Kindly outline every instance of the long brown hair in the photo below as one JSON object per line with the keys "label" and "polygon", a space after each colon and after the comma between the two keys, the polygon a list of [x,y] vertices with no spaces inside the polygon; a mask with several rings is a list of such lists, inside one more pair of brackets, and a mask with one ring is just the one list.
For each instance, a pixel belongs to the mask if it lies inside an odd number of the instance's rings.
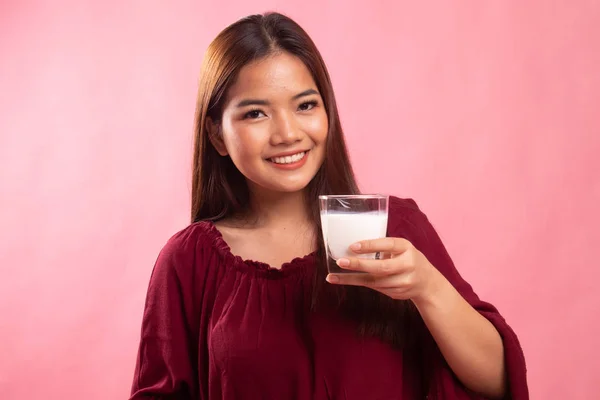
{"label": "long brown hair", "polygon": [[[251,62],[282,51],[298,57],[306,66],[311,73],[324,102],[329,124],[324,163],[307,187],[306,193],[309,212],[317,232],[317,254],[320,261],[316,276],[313,297],[313,308],[317,306],[326,273],[326,259],[320,224],[318,196],[322,194],[359,194],[358,188],[349,158],[331,82],[326,66],[317,48],[309,36],[296,22],[279,13],[268,13],[263,15],[252,15],[235,22],[222,31],[209,46],[202,65],[196,107],[191,213],[191,222],[206,220],[215,221],[244,211],[249,202],[249,191],[245,178],[237,169],[230,158],[220,156],[211,143],[206,125],[207,118],[218,123],[222,116],[224,102],[229,88],[235,80],[241,68]],[[361,334],[377,336],[393,344],[402,346],[410,341],[408,335],[415,329],[409,329],[416,311],[411,302],[398,302],[365,288],[337,289],[343,294],[338,298],[349,316],[358,319]]]}

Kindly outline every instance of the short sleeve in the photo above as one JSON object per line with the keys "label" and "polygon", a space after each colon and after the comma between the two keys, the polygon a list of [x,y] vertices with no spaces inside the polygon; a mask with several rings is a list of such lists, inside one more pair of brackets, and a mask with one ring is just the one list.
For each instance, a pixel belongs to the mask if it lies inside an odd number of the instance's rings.
{"label": "short sleeve", "polygon": [[182,233],[171,239],[160,252],[153,269],[147,293],[142,323],[141,336],[130,400],[151,399],[157,400],[170,399],[184,400],[198,399],[197,367],[194,360],[196,352],[193,337],[193,323],[188,316],[191,295],[185,281],[182,277],[182,270],[193,263],[193,248],[185,244],[188,242]]}
{"label": "short sleeve", "polygon": [[515,333],[492,304],[482,301],[474,291],[470,284],[461,277],[438,234],[424,213],[420,211],[416,203],[412,200],[404,200],[393,198],[390,203],[390,235],[402,237],[408,240],[427,257],[430,262],[440,271],[465,299],[474,308],[491,322],[496,328],[503,340],[505,359],[509,387],[510,399],[525,400],[529,399],[528,389],[526,377],[526,366],[523,352],[519,341]]}

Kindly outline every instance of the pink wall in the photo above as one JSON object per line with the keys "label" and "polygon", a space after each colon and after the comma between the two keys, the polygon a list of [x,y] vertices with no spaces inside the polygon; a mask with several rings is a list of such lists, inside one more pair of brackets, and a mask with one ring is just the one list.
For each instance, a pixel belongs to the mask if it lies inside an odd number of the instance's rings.
{"label": "pink wall", "polygon": [[600,150],[600,3],[590,0],[476,2],[470,1],[420,2],[409,1],[343,2],[309,0],[300,2],[222,0],[220,9],[201,8],[201,2],[117,1],[29,1],[3,0],[0,5],[0,391],[4,399],[115,399],[127,397],[134,362],[145,290],[154,260],[165,239],[186,224],[188,213],[190,135],[198,68],[205,47],[224,25],[251,12],[277,8],[295,17],[314,37],[329,64],[357,171],[365,189],[415,197],[437,226],[463,274],[483,297],[495,303],[521,336],[528,361],[532,399],[590,399],[598,395],[595,380],[600,372],[600,303],[596,288],[600,217],[600,161],[595,157]]}

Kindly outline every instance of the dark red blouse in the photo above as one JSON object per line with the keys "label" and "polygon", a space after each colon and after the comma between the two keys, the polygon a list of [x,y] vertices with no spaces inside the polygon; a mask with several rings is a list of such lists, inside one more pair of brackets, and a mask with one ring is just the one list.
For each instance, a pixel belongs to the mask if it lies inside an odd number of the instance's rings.
{"label": "dark red blouse", "polygon": [[[261,262],[245,260],[233,255],[220,233],[211,222],[197,222],[173,236],[160,253],[150,280],[143,319],[139,352],[130,399],[282,399],[329,399],[352,400],[425,398],[425,393],[418,393],[417,376],[403,365],[400,353],[378,339],[359,337],[353,324],[333,311],[309,312],[309,305],[316,261],[314,254],[295,259],[276,270]],[[440,270],[470,304],[494,324],[504,341],[506,363],[512,399],[528,399],[524,356],[516,336],[493,306],[480,300],[458,273],[433,227],[414,202],[391,197],[387,235],[409,239]],[[429,362],[433,379],[428,399],[478,399],[457,381],[436,347]]]}

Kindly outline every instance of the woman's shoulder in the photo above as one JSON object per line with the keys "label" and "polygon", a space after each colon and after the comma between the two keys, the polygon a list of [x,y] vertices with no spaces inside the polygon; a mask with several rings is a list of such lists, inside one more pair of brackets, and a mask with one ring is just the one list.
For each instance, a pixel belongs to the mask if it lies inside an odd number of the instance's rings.
{"label": "woman's shoulder", "polygon": [[394,195],[389,196],[388,209],[390,217],[394,219],[399,218],[403,218],[410,217],[416,215],[423,215],[423,214],[416,201],[412,198],[401,198]]}
{"label": "woman's shoulder", "polygon": [[[203,265],[214,264],[214,258],[218,251],[219,236],[213,223],[208,221],[198,221],[191,224],[173,234],[166,242],[160,251],[158,258],[157,263],[173,269],[177,270],[178,274],[184,273]],[[210,264],[206,261],[210,259]]]}
{"label": "woman's shoulder", "polygon": [[213,223],[206,221],[198,221],[190,224],[184,228],[171,235],[171,236],[167,241],[163,248],[163,252],[178,254],[186,253],[192,251],[202,249],[214,243],[216,238]]}
{"label": "woman's shoulder", "polygon": [[389,233],[397,236],[409,238],[415,238],[415,236],[430,236],[430,231],[434,230],[427,216],[421,209],[415,200],[411,198],[402,198],[394,196],[390,196],[388,206],[388,225]]}

